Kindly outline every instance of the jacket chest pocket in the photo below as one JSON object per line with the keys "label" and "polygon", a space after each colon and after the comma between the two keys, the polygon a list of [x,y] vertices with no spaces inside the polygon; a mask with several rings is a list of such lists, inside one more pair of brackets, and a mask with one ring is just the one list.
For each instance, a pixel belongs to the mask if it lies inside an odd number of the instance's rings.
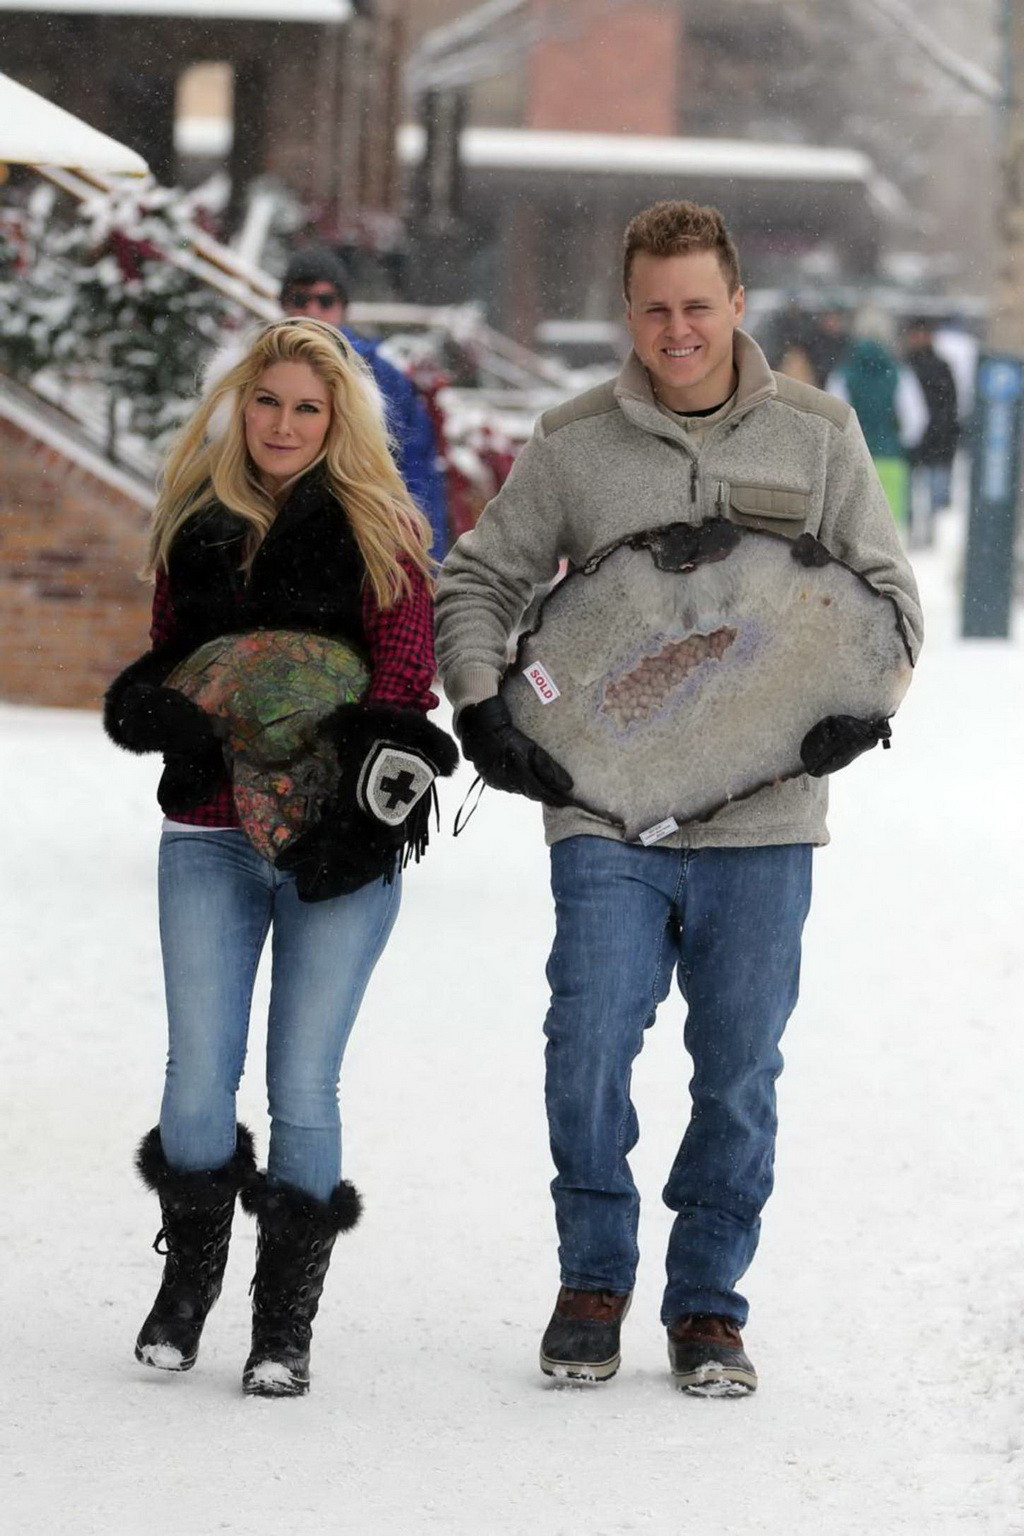
{"label": "jacket chest pocket", "polygon": [[775,533],[795,539],[805,530],[811,507],[811,492],[798,489],[747,483],[730,483],[727,488],[728,517],[739,525]]}

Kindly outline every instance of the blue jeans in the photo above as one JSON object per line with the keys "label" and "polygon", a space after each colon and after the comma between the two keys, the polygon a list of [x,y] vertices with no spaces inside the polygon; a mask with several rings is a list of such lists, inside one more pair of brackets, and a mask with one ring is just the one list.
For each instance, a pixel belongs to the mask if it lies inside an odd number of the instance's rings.
{"label": "blue jeans", "polygon": [[272,1181],[292,1184],[320,1199],[326,1199],[341,1177],[341,1131],[337,1087],[343,1053],[368,980],[389,936],[400,902],[400,883],[375,882],[352,894],[313,904],[299,901],[292,876],[280,873],[254,850],[239,830],[180,832],[163,832],[159,854],[159,909],[170,1046],[160,1121],[161,1143],[170,1167],[182,1171],[220,1167],[235,1149],[235,1098],[244,1065],[253,988],[261,951],[272,926],[272,970],[267,1042],[267,1084],[271,1125],[268,1174]]}
{"label": "blue jeans", "polygon": [[630,1292],[636,1279],[639,1197],[626,1160],[640,1133],[630,1091],[632,1066],[658,1006],[668,993],[673,966],[687,1007],[684,1041],[693,1061],[691,1117],[664,1189],[664,1201],[676,1214],[669,1241],[662,1320],[667,1324],[689,1313],[715,1313],[745,1323],[748,1303],[734,1289],[756,1251],[762,1209],[772,1189],[776,1126],[775,1081],[782,1067],[779,1041],[798,994],[801,933],[811,897],[811,845],[675,850],[637,847],[595,836],[574,836],[550,849],[557,930],[547,972],[553,998],[546,1022],[546,1101],[556,1179],[552,1182],[563,1284],[575,1289]]}

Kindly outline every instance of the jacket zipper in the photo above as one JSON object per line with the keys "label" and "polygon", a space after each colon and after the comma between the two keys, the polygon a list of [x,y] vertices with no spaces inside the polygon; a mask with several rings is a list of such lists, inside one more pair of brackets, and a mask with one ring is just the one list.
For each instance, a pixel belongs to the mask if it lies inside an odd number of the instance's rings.
{"label": "jacket zipper", "polygon": [[693,459],[691,463],[690,480],[690,494],[691,504],[695,504],[697,500],[698,478],[698,469],[696,459]]}

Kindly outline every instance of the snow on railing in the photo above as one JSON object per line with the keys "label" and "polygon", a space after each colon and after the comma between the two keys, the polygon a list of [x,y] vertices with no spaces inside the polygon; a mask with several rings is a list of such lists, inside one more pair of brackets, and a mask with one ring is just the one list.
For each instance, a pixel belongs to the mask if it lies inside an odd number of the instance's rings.
{"label": "snow on railing", "polygon": [[135,466],[115,466],[100,445],[90,438],[80,421],[70,416],[34,387],[17,384],[4,375],[0,375],[0,417],[74,464],[148,510],[152,508],[155,501],[150,474],[136,471]]}

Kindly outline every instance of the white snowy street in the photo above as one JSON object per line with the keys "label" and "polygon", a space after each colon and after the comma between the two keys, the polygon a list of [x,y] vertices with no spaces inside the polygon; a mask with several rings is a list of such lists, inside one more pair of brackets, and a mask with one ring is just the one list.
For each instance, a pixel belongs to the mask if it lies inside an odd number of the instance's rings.
{"label": "white snowy street", "polygon": [[[224,1289],[191,1374],[171,1376],[136,1365],[131,1345],[159,1282],[158,1206],[132,1173],[133,1148],[157,1118],[165,1047],[155,888],[157,764],[113,749],[93,713],[0,707],[5,796],[0,1134],[4,1186],[0,1263],[3,1308],[2,1523],[11,1536],[273,1536],[326,1531],[351,1536],[854,1536],[1009,1536],[1024,1532],[1024,941],[1020,917],[1024,848],[1024,645],[957,640],[957,529],[944,526],[942,546],[916,560],[929,624],[922,664],[894,727],[894,750],[870,754],[833,781],[832,846],[817,853],[800,1004],[786,1035],[776,1192],[766,1211],[761,1249],[742,1287],[752,1302],[745,1338],[762,1383],[748,1401],[694,1400],[672,1390],[658,1313],[669,1218],[659,1194],[685,1120],[687,1071],[678,994],[663,1006],[634,1078],[642,1135],[632,1165],[644,1198],[641,1271],[616,1379],[600,1388],[553,1388],[537,1371],[537,1347],[558,1286],[542,1088],[544,965],[553,921],[538,807],[490,791],[460,839],[449,831],[472,775],[465,768],[442,796],[443,834],[406,878],[403,911],[363,1006],[341,1077],[346,1171],[366,1199],[362,1225],[338,1242],[314,1333],[312,1394],[299,1402],[242,1399],[254,1228],[240,1211]],[[266,1153],[261,991],[239,1111]]]}

